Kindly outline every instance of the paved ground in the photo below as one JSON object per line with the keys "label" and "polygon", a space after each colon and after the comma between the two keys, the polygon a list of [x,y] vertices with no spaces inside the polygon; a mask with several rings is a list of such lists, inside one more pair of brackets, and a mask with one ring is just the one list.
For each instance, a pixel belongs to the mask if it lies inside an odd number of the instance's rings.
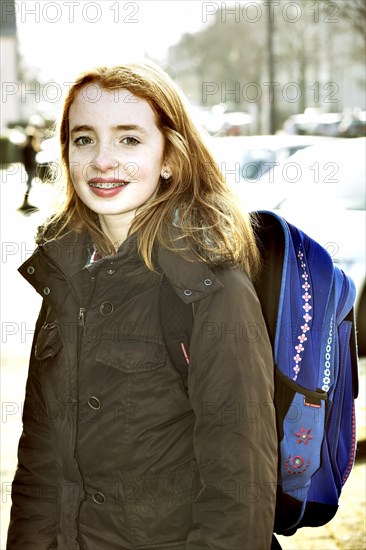
{"label": "paved ground", "polygon": [[[16,210],[21,203],[24,191],[24,180],[19,165],[17,169],[13,169],[1,173],[1,235],[2,247],[1,270],[1,302],[2,306],[1,325],[2,332],[1,383],[2,416],[1,421],[1,479],[2,485],[0,550],[4,550],[10,509],[10,486],[16,464],[16,450],[21,428],[21,412],[27,369],[27,363],[32,337],[32,331],[39,307],[39,298],[31,288],[25,284],[16,269],[30,254],[33,247],[33,235],[38,224],[50,213],[53,200],[53,187],[38,182],[32,191],[30,201],[41,208],[39,212],[26,217]],[[365,500],[366,496],[365,461],[359,460],[356,464],[342,494],[339,510],[334,520],[322,528],[310,529],[302,529],[291,538],[279,537],[284,550],[366,550]],[[365,380],[366,360],[362,360],[360,367],[361,380],[360,387],[360,396],[357,403],[358,440],[366,440],[365,421]]]}

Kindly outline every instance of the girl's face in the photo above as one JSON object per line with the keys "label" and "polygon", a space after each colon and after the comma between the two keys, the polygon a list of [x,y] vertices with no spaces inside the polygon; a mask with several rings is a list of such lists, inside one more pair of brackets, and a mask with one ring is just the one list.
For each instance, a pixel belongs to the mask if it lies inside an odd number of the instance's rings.
{"label": "girl's face", "polygon": [[108,91],[95,84],[85,86],[79,91],[69,110],[69,166],[71,178],[76,192],[82,201],[103,220],[119,217],[124,226],[131,224],[137,209],[156,193],[161,173],[169,167],[163,158],[164,138],[162,133],[157,127],[154,113],[148,102],[133,95],[127,90]]}

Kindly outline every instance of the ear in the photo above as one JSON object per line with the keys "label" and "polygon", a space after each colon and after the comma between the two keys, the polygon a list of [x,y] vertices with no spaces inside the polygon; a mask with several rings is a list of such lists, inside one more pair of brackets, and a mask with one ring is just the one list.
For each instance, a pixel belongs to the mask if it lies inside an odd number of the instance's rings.
{"label": "ear", "polygon": [[162,164],[162,168],[161,171],[168,170],[170,172],[172,172],[172,165],[171,161],[169,157],[165,157]]}

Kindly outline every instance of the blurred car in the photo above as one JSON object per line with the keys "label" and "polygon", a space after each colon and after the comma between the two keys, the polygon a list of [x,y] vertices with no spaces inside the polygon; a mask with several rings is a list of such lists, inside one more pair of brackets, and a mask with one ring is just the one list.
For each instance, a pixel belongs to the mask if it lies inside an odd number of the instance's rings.
{"label": "blurred car", "polygon": [[341,113],[325,113],[316,108],[307,108],[303,114],[291,115],[284,123],[284,131],[289,134],[314,135],[338,137],[364,137],[366,134],[366,112],[358,108],[352,109],[346,109]]}
{"label": "blurred car", "polygon": [[366,111],[360,111],[356,114],[352,114],[348,116],[345,116],[338,128],[338,133],[339,137],[362,137],[366,136]]}
{"label": "blurred car", "polygon": [[340,113],[322,113],[319,117],[316,125],[313,131],[315,135],[332,136],[339,136],[339,128],[341,124],[344,116]]}
{"label": "blurred car", "polygon": [[276,135],[243,136],[227,137],[212,137],[209,143],[214,156],[217,161],[222,172],[226,175],[227,179],[237,183],[241,181],[257,181],[277,162],[287,158],[299,150],[308,147],[326,139],[331,139],[318,136],[305,136],[295,135],[280,134]]}
{"label": "blurred car", "polygon": [[296,153],[270,170],[257,182],[248,182],[234,187],[244,209],[248,211],[264,209],[274,211],[304,231],[328,250],[335,264],[344,270],[355,282],[357,292],[355,309],[357,322],[359,351],[360,355],[366,355],[366,187],[366,138],[339,138],[314,145]]}

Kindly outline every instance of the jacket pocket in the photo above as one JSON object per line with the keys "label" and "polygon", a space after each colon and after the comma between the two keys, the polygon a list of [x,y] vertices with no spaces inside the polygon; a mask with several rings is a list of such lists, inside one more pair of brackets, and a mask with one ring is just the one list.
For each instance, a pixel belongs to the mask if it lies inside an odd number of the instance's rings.
{"label": "jacket pocket", "polygon": [[140,341],[123,341],[118,343],[118,345],[105,342],[102,344],[97,352],[96,361],[117,369],[124,372],[133,374],[138,373],[151,372],[165,365],[166,361],[166,350],[164,344],[138,340]]}
{"label": "jacket pocket", "polygon": [[35,348],[35,356],[38,361],[44,361],[48,359],[56,356],[60,350],[62,346],[62,341],[59,332],[58,327],[56,322],[51,322],[42,326],[38,336]]}

